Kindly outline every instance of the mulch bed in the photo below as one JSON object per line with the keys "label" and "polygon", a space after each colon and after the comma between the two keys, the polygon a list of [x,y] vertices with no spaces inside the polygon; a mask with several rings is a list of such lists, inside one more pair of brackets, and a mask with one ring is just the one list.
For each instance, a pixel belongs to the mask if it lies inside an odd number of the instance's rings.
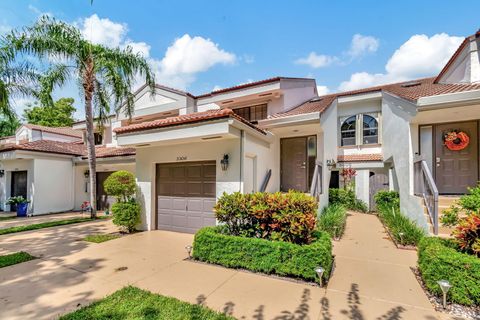
{"label": "mulch bed", "polygon": [[446,313],[454,316],[461,317],[467,319],[480,320],[480,306],[466,306],[454,303],[449,302],[447,297],[447,307],[445,310],[443,307],[443,297],[438,297],[429,292],[425,285],[418,269],[419,268],[411,268],[411,269],[422,288],[436,311]]}

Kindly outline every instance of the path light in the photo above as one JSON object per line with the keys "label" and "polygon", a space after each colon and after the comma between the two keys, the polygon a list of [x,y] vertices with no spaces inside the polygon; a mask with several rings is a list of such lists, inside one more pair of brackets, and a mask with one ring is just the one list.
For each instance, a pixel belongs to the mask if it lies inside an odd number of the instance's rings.
{"label": "path light", "polygon": [[193,247],[191,245],[187,245],[186,247],[185,245],[185,248],[188,254],[188,258],[191,259],[191,255],[192,249]]}
{"label": "path light", "polygon": [[322,286],[322,277],[325,270],[321,267],[317,267],[315,270],[315,271],[317,274],[319,278],[319,282],[321,288]]}
{"label": "path light", "polygon": [[448,280],[441,280],[437,282],[439,285],[443,293],[443,308],[446,309],[447,302],[446,297],[447,297],[447,293],[452,286],[449,282]]}
{"label": "path light", "polygon": [[338,230],[338,226],[334,226],[334,240],[338,241],[339,239],[337,231]]}
{"label": "path light", "polygon": [[404,234],[405,233],[401,232],[398,234],[400,238],[400,244],[403,245],[404,245],[404,243],[403,238]]}

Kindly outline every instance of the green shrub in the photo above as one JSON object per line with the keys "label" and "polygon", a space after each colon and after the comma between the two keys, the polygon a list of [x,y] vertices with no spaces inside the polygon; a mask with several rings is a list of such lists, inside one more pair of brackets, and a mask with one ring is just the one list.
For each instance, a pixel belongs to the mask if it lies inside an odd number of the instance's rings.
{"label": "green shrub", "polygon": [[203,228],[196,233],[193,246],[193,257],[198,260],[233,268],[241,268],[257,272],[300,278],[311,281],[319,281],[314,269],[319,266],[325,268],[324,278],[328,279],[331,271],[332,263],[332,248],[330,236],[326,233],[317,231],[314,234],[314,241],[307,245],[301,245],[280,241],[274,241],[262,239],[228,235],[224,233],[225,226]]}
{"label": "green shrub", "polygon": [[392,207],[388,205],[382,204],[376,206],[379,213],[379,217],[383,223],[389,230],[392,236],[397,243],[404,245],[417,245],[420,240],[425,236],[425,231],[421,228],[413,221],[401,213],[399,207]]}
{"label": "green shrub", "polygon": [[442,215],[440,218],[440,222],[445,226],[450,227],[454,226],[458,224],[460,220],[460,213],[461,209],[457,206],[456,205],[452,205],[449,209],[443,210]]}
{"label": "green shrub", "polygon": [[462,253],[454,249],[455,245],[452,241],[435,238],[423,238],[418,245],[419,269],[424,282],[429,291],[440,297],[442,294],[437,281],[445,279],[451,283],[452,287],[448,293],[449,300],[453,302],[465,305],[480,305],[480,259],[474,256]]}
{"label": "green shrub", "polygon": [[113,214],[113,223],[124,228],[129,232],[135,231],[135,226],[140,223],[140,208],[139,204],[132,200],[128,202],[118,202],[113,204],[111,209]]}
{"label": "green shrub", "polygon": [[117,201],[121,201],[126,202],[134,195],[136,191],[136,187],[135,176],[129,171],[122,170],[112,173],[104,182],[104,188],[106,193],[117,198]]}
{"label": "green shrub", "polygon": [[461,219],[457,226],[454,230],[452,234],[454,236],[454,240],[458,245],[461,250],[465,252],[470,254],[474,254],[480,257],[480,215],[476,213],[468,215],[467,217]]}
{"label": "green shrub", "polygon": [[399,207],[400,204],[399,193],[395,191],[387,191],[383,190],[377,192],[374,197],[375,201],[376,204],[380,206],[385,205],[387,205],[395,207]]}
{"label": "green shrub", "polygon": [[458,202],[461,207],[465,210],[466,210],[470,213],[479,213],[480,215],[480,183],[477,187],[473,188],[469,188],[469,194],[465,195],[460,198]]}
{"label": "green shrub", "polygon": [[368,208],[366,204],[362,201],[356,198],[355,192],[350,189],[344,189],[331,188],[329,191],[329,204],[338,204],[342,205],[346,208],[351,210],[363,212],[368,212]]}
{"label": "green shrub", "polygon": [[319,230],[326,232],[332,237],[336,238],[342,236],[344,232],[346,224],[347,214],[346,209],[342,205],[336,204],[331,204],[324,208],[319,216],[318,222],[318,226]]}
{"label": "green shrub", "polygon": [[287,193],[269,193],[261,192],[250,194],[242,194],[237,192],[230,194],[225,193],[219,198],[215,207],[215,212],[217,220],[225,225],[228,234],[232,235],[243,236],[283,241],[302,244],[309,243],[312,239],[312,235],[316,227],[316,213],[318,208],[316,200],[312,197],[302,193],[292,191]]}

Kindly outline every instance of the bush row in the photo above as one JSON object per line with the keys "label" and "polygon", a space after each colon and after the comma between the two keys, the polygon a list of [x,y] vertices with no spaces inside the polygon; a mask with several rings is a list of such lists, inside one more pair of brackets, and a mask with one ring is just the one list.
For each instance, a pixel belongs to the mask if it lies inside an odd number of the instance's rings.
{"label": "bush row", "polygon": [[309,281],[319,281],[314,268],[320,266],[325,269],[324,278],[329,279],[332,266],[332,248],[330,236],[326,233],[317,231],[313,234],[314,241],[307,245],[301,245],[280,241],[276,241],[238,236],[232,236],[224,233],[229,231],[223,226],[205,227],[196,233],[193,246],[193,257],[198,260],[216,264],[231,268],[241,268],[263,273],[300,278]]}
{"label": "bush row", "polygon": [[437,281],[445,279],[451,283],[452,287],[448,293],[450,301],[465,305],[480,305],[480,259],[472,255],[459,252],[454,242],[450,240],[430,237],[425,237],[418,244],[419,269],[422,277],[428,290],[440,297],[442,294]]}
{"label": "bush row", "polygon": [[368,208],[366,204],[362,201],[356,198],[355,192],[350,189],[344,189],[331,188],[329,191],[329,204],[338,204],[342,205],[346,208],[351,210],[363,212],[368,212]]}

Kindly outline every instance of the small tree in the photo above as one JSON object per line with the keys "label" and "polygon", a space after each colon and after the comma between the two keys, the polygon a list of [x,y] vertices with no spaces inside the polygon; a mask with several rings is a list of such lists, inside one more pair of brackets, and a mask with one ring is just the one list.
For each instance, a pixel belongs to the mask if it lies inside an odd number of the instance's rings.
{"label": "small tree", "polygon": [[344,184],[344,189],[347,190],[351,190],[352,186],[352,182],[357,173],[355,169],[349,168],[344,168],[340,173],[341,177],[342,176]]}
{"label": "small tree", "polygon": [[114,224],[124,228],[129,232],[135,231],[135,227],[140,221],[140,207],[134,197],[136,190],[136,184],[134,175],[130,172],[123,170],[112,173],[105,181],[104,184],[104,189],[108,195],[114,196],[118,201],[112,205],[113,221]]}

